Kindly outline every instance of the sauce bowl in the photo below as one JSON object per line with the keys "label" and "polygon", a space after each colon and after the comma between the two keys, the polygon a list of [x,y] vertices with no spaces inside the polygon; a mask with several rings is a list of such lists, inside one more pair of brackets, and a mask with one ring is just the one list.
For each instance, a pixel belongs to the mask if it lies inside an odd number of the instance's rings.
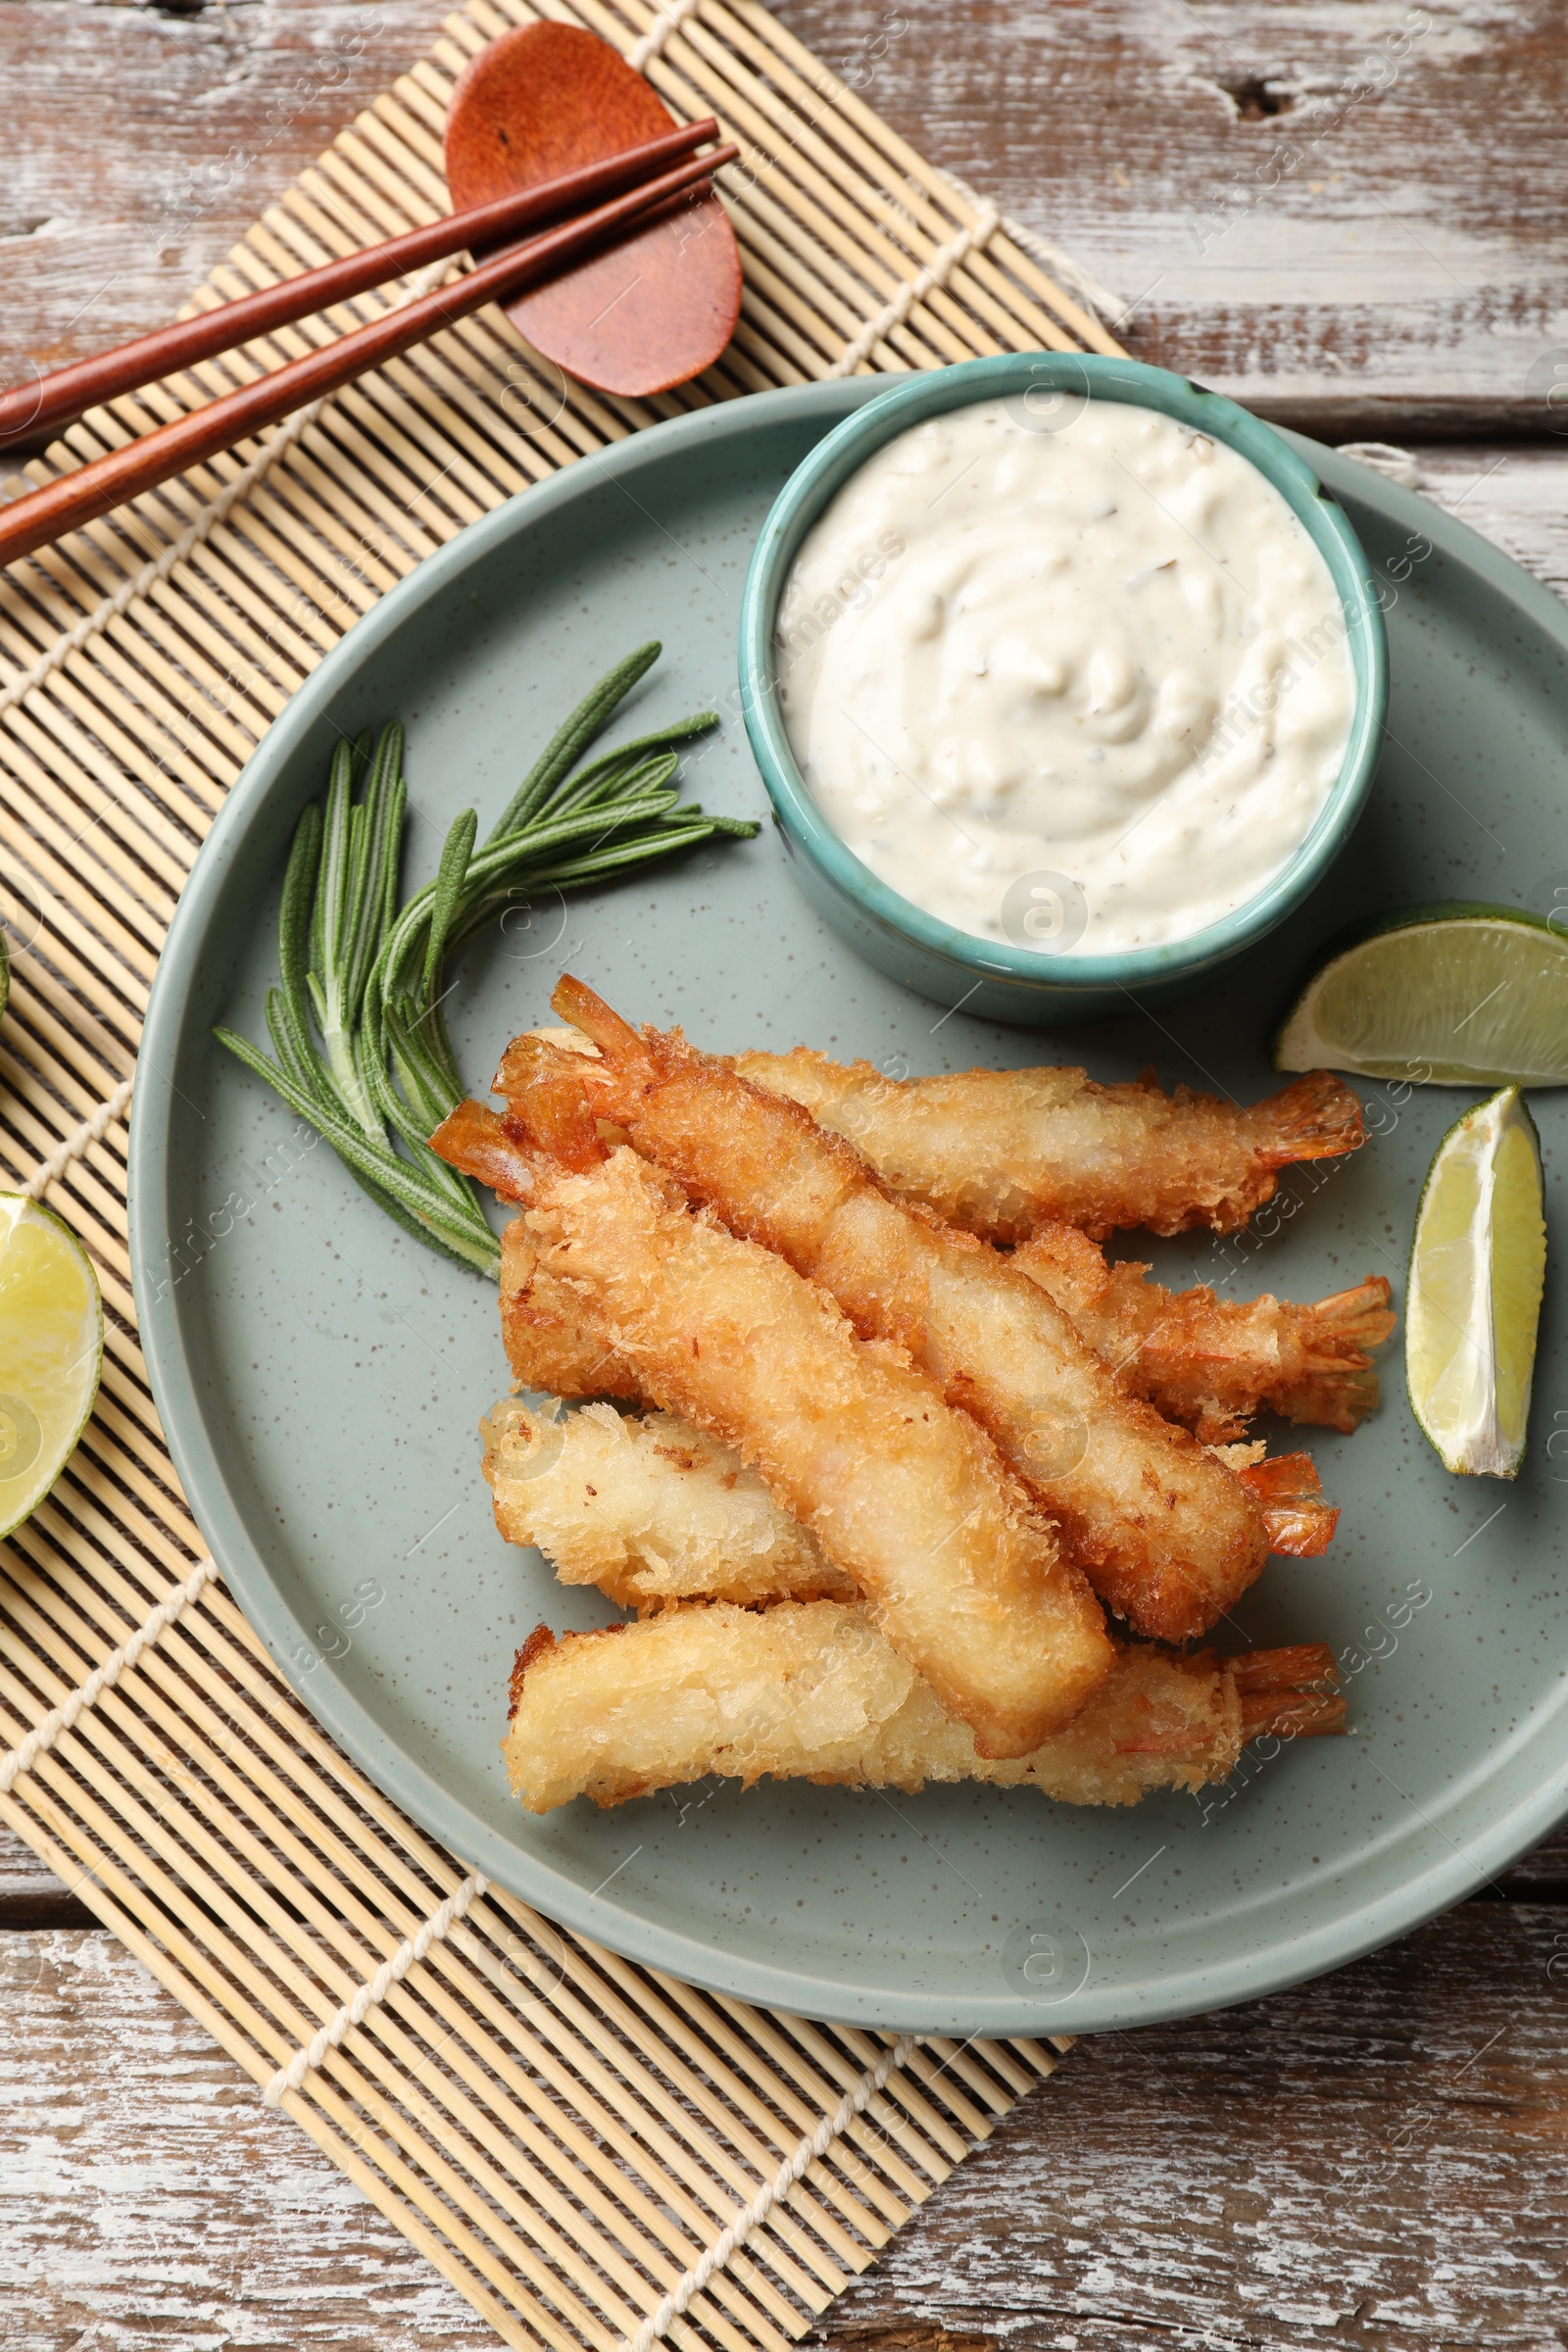
{"label": "sauce bowl", "polygon": [[[1287,440],[1238,405],[1175,374],[1132,361],[1092,355],[1026,353],[978,360],[902,377],[818,442],[789,479],[767,517],[751,561],[742,605],[739,662],[742,710],[793,876],[819,915],[872,965],[938,1004],[1029,1027],[1096,1019],[1125,1007],[1128,995],[1158,1000],[1190,992],[1251,947],[1295,910],[1329,871],[1366,804],[1381,741],[1388,698],[1387,646],[1378,594],[1366,556],[1341,508]],[[1178,941],[1114,953],[1072,953],[1072,923],[1029,920],[1024,944],[987,941],[930,914],[882,881],[834,832],[800,774],[779,704],[775,631],[781,597],[802,542],[838,491],[883,444],[934,415],[999,397],[1023,403],[1037,430],[1052,431],[1095,398],[1149,408],[1201,432],[1247,459],[1283,497],[1325,561],[1340,603],[1355,686],[1354,710],[1341,770],[1310,829],[1266,886],[1223,918]],[[1067,878],[1042,875],[1030,881],[1075,889]]]}

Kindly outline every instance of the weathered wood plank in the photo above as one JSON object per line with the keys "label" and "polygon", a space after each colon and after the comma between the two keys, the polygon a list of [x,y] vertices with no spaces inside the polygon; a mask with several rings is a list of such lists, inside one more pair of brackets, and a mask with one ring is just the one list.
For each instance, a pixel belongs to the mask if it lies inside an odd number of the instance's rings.
{"label": "weathered wood plank", "polygon": [[[1337,438],[1374,431],[1468,432],[1542,428],[1558,349],[1568,356],[1568,254],[1560,235],[1568,159],[1559,129],[1568,78],[1568,23],[1551,0],[1407,7],[1402,0],[778,0],[778,14],[927,155],[966,176],[1077,258],[1133,309],[1124,330],[1133,348]],[[447,0],[253,0],[245,8],[108,8],[77,0],[2,0],[0,57],[8,107],[8,169],[0,202],[0,338],[8,367],[47,366],[157,324],[346,118],[429,42]]]}
{"label": "weathered wood plank", "polygon": [[[1557,1908],[1469,1903],[1406,1941],[1318,1984],[1200,2021],[1091,2039],[956,2173],[833,2311],[815,2340],[831,2352],[931,2343],[934,2329],[1035,2351],[1066,2344],[1088,2352],[1195,2339],[1227,2348],[1346,2340],[1394,2352],[1475,2345],[1526,2352],[1560,2343],[1568,2215],[1560,2157],[1567,2093],[1568,1933]],[[0,2338],[16,2352],[129,2352],[152,2334],[180,2345],[276,2341],[386,2352],[472,2352],[492,2340],[424,2265],[104,1933],[0,1936]]]}
{"label": "weathered wood plank", "polygon": [[1443,446],[1415,450],[1423,490],[1469,526],[1498,544],[1562,596],[1568,597],[1568,438],[1555,437],[1543,445]]}
{"label": "weathered wood plank", "polygon": [[1565,154],[1559,131],[1568,63],[1568,26],[1553,0],[1506,0],[1483,11],[1459,5],[1406,6],[1403,0],[1028,0],[1007,9],[918,0],[781,0],[780,14],[822,54],[869,73],[868,98],[910,140],[1072,254],[1134,310],[1121,331],[1133,349],[1334,439],[1420,424],[1422,431],[1541,429],[1545,387],[1531,372],[1568,337],[1560,233]]}
{"label": "weathered wood plank", "polygon": [[84,1928],[92,1924],[91,1915],[75,1894],[8,1829],[0,1825],[0,1932],[73,1927]]}
{"label": "weathered wood plank", "polygon": [[1250,2348],[1344,2341],[1398,2352],[1472,2345],[1534,2352],[1562,2343],[1568,2218],[1562,2168],[1568,1941],[1558,1910],[1468,1903],[1409,1939],[1317,1984],[1196,2022],[1083,2040],[1043,2092],[1025,2102],[836,2305],[818,2340],[840,2352],[928,2327],[1002,2340],[1014,2352],[1069,2345],[1081,2352],[1190,2342]]}
{"label": "weathered wood plank", "polygon": [[7,0],[0,8],[0,71],[7,102],[7,167],[0,194],[0,277],[8,381],[31,363],[44,369],[125,339],[169,318],[257,215],[328,144],[335,131],[425,48],[448,9],[443,0],[262,0],[256,6],[186,9],[82,5],[80,0]]}
{"label": "weathered wood plank", "polygon": [[1499,1876],[1494,1891],[1505,1897],[1568,1904],[1568,1825],[1555,1831],[1550,1838]]}
{"label": "weathered wood plank", "polygon": [[488,2352],[496,2340],[460,2296],[285,2117],[263,2108],[255,2087],[106,1931],[0,1935],[0,2333],[8,2352],[139,2352],[151,2339],[181,2352],[239,2343],[288,2345],[292,2352]]}

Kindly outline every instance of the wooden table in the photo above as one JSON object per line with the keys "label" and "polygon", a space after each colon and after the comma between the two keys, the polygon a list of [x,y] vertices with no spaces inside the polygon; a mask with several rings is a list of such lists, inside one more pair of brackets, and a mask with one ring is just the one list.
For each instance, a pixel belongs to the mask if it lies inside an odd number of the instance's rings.
{"label": "wooden table", "polygon": [[[1130,346],[1336,441],[1372,435],[1417,445],[1425,488],[1568,591],[1568,449],[1544,397],[1568,360],[1566,24],[1548,0],[1419,8],[1358,0],[776,0],[784,19],[828,61],[853,63],[871,101],[915,143],[1074,255],[1128,307],[1118,328]],[[841,2352],[956,2352],[957,2345],[1129,2352],[1148,2346],[1555,2347],[1568,2343],[1568,1837],[1561,1836],[1473,1900],[1384,1952],[1316,1984],[1186,2025],[1094,2037],[967,2163],[832,2313],[816,2340]],[[0,2336],[12,2352],[267,2344],[475,2352],[494,2341],[459,2299],[24,1850],[0,1845]],[[46,367],[157,324],[335,128],[427,42],[444,10],[430,0],[252,0],[244,7],[0,0],[8,151],[0,192],[0,354]]]}

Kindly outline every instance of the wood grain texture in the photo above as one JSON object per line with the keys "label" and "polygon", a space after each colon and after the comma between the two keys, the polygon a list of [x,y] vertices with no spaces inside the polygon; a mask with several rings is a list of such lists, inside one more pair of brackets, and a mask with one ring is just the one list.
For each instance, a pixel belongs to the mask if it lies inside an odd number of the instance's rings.
{"label": "wood grain texture", "polygon": [[1418,450],[1422,489],[1455,516],[1500,546],[1564,598],[1568,598],[1568,438],[1556,438],[1543,445],[1435,447]]}
{"label": "wood grain texture", "polygon": [[945,6],[924,0],[782,0],[785,19],[827,59],[866,54],[870,101],[905,134],[1071,253],[1134,309],[1116,328],[1132,349],[1333,439],[1388,430],[1541,430],[1553,355],[1568,338],[1560,227],[1568,162],[1559,129],[1568,66],[1568,24],[1554,0],[1410,7],[1391,0],[1027,0]]}
{"label": "wood grain texture", "polygon": [[85,1928],[94,1924],[91,1913],[74,1892],[8,1829],[0,1825],[0,1933],[60,1928]]}
{"label": "wood grain texture", "polygon": [[[1439,2344],[1534,2352],[1564,2341],[1568,2210],[1561,2162],[1568,2090],[1568,1933],[1558,1907],[1474,1903],[1329,1980],[1204,2020],[1088,2039],[948,2181],[834,2308],[812,2340],[826,2352],[933,2351],[944,2334],[1028,2351],[1125,2352],[1134,2345],[1290,2346],[1341,2341],[1403,2352]],[[263,2110],[253,2087],[111,1936],[98,1930],[0,1936],[0,2332],[9,2352],[128,2352],[132,2345],[327,2344],[347,2352],[475,2352],[494,2341],[459,2299],[285,2120]]]}
{"label": "wood grain texture", "polygon": [[261,0],[257,6],[185,9],[84,5],[81,0],[7,0],[0,7],[0,77],[8,110],[7,165],[0,192],[0,285],[6,321],[0,336],[8,383],[33,364],[44,370],[168,320],[263,208],[325,146],[336,130],[422,51],[449,10],[438,0]]}
{"label": "wood grain texture", "polygon": [[1536,2352],[1564,2342],[1568,2206],[1562,2180],[1568,1948],[1559,1910],[1471,1903],[1396,1946],[1315,1984],[1200,2021],[1082,2040],[1048,2087],[1025,2102],[837,2304],[816,2342],[847,2352],[924,2328],[991,2339],[1014,2352],[1122,2352],[1141,2345],[1268,2347],[1348,2342],[1393,2352],[1470,2346]]}
{"label": "wood grain texture", "polygon": [[127,2352],[155,2341],[169,2352],[265,2343],[300,2352],[487,2352],[497,2339],[457,2293],[287,2118],[263,2108],[254,2085],[109,1934],[96,1929],[0,1936],[0,2337],[9,2352]]}
{"label": "wood grain texture", "polygon": [[[1559,360],[1568,381],[1568,251],[1561,234],[1568,154],[1558,128],[1568,84],[1568,24],[1555,0],[1455,0],[1429,8],[1376,0],[778,0],[781,18],[926,154],[963,175],[1078,259],[1133,309],[1122,330],[1132,348],[1326,434],[1540,431]],[[441,0],[253,0],[246,7],[102,7],[83,0],[2,0],[0,49],[11,134],[0,205],[0,338],[7,369],[52,366],[159,323],[344,120],[420,52],[446,13]]]}

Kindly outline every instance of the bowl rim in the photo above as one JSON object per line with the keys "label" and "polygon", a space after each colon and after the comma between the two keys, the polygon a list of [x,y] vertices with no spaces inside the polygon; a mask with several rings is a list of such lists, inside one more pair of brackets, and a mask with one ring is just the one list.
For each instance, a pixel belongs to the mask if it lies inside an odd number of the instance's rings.
{"label": "bowl rim", "polygon": [[[1123,989],[1202,973],[1252,946],[1291,914],[1322,880],[1348,840],[1368,797],[1384,731],[1389,692],[1387,641],[1380,597],[1368,558],[1337,500],[1292,444],[1242,405],[1176,373],[1136,361],[1094,354],[1026,352],[985,358],[910,374],[866,402],[808,453],[775,500],[754,549],[743,593],[739,638],[739,688],[744,723],[786,846],[804,852],[836,891],[880,931],[967,976],[1044,993]],[[1111,954],[1058,955],[981,939],[928,912],[885,883],[833,831],[800,773],[778,707],[773,626],[787,575],[806,534],[850,476],[894,435],[937,413],[1043,386],[1152,409],[1203,430],[1250,461],[1287,501],[1328,564],[1345,620],[1356,682],[1356,704],[1340,772],[1308,833],[1265,887],[1220,921],[1180,940]]]}

